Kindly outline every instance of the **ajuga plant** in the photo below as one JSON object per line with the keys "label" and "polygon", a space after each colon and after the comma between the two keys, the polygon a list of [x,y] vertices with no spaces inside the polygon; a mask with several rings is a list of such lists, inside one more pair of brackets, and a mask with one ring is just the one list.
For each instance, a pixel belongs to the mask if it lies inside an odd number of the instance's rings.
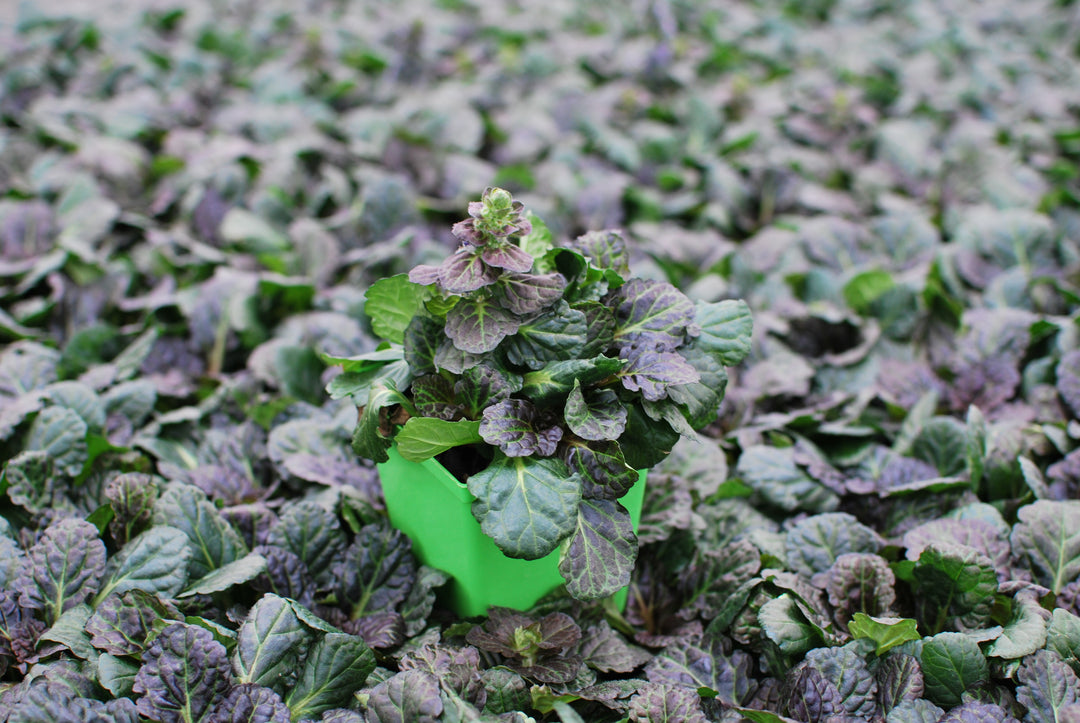
{"label": "ajuga plant", "polygon": [[645,469],[662,460],[682,434],[689,434],[715,420],[727,383],[725,368],[741,361],[750,349],[751,315],[744,301],[694,302],[668,282],[630,277],[627,244],[617,231],[593,231],[565,243],[555,243],[549,230],[506,191],[491,187],[467,209],[470,217],[452,226],[459,247],[439,265],[418,265],[410,273],[382,279],[367,289],[365,307],[374,331],[386,341],[376,352],[340,361],[346,371],[330,384],[333,394],[353,396],[361,410],[352,445],[359,455],[383,463],[392,444],[403,458],[419,462],[435,456],[476,496],[471,510],[483,529],[507,556],[535,560],[562,546],[559,569],[571,594],[584,600],[609,595],[627,583],[638,550],[630,516],[619,501]]}

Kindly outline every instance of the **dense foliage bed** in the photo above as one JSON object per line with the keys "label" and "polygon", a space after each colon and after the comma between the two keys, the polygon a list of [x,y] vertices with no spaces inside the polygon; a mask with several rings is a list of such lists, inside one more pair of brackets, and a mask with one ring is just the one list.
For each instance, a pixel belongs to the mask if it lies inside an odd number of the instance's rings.
{"label": "dense foliage bed", "polygon": [[[1068,0],[906,0],[534,2],[266,0],[262,2],[148,0],[143,2],[21,4],[12,26],[0,28],[0,675],[0,721],[721,721],[1080,721],[1080,135],[1080,5]],[[465,205],[491,184],[512,190],[564,241],[590,230],[623,228],[636,275],[671,282],[695,300],[745,299],[754,313],[753,351],[732,374],[720,416],[650,473],[628,608],[550,597],[533,610],[462,621],[436,603],[446,575],[419,564],[385,518],[375,470],[349,448],[358,410],[335,392],[333,360],[372,352],[378,343],[361,308],[371,283],[445,257]]]}

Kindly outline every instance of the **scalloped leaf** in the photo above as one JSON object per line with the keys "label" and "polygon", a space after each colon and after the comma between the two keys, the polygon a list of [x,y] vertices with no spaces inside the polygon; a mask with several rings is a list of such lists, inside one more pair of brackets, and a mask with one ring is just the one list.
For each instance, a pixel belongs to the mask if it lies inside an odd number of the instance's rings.
{"label": "scalloped leaf", "polygon": [[206,629],[182,623],[168,623],[143,655],[143,663],[135,678],[133,692],[139,696],[137,707],[141,716],[164,723],[185,723],[202,720],[231,687],[231,671],[225,647]]}
{"label": "scalloped leaf", "polygon": [[154,505],[153,516],[155,524],[167,524],[183,531],[188,537],[193,553],[189,566],[189,576],[197,580],[213,571],[246,555],[248,551],[240,535],[220,514],[217,508],[198,487],[181,483],[172,483],[163,493]]}
{"label": "scalloped leaf", "polygon": [[443,322],[428,316],[418,314],[411,319],[403,334],[403,357],[414,377],[436,372],[435,358],[439,348],[445,339]]}
{"label": "scalloped leaf", "polygon": [[109,559],[104,583],[95,599],[100,600],[112,593],[121,593],[137,589],[166,598],[175,596],[184,586],[188,579],[188,563],[193,553],[187,535],[179,529],[168,526],[154,526],[135,538]]}
{"label": "scalloped leaf", "polygon": [[625,278],[630,275],[629,256],[625,239],[619,231],[610,229],[591,231],[579,236],[568,245],[590,259],[592,265],[600,269],[609,269],[616,272],[620,277]]}
{"label": "scalloped leaf", "polygon": [[698,302],[695,311],[695,321],[700,328],[700,332],[695,342],[715,358],[724,366],[730,367],[739,364],[750,353],[753,324],[749,306],[743,300],[726,300],[712,303]]}
{"label": "scalloped leaf", "polygon": [[589,600],[607,597],[628,585],[638,553],[637,540],[628,511],[614,499],[582,499],[578,509],[576,527],[560,559],[559,572],[566,581],[567,591],[576,599]]}
{"label": "scalloped leaf", "polygon": [[548,362],[578,358],[584,348],[588,333],[585,314],[570,307],[566,302],[560,302],[557,306],[535,319],[521,325],[516,334],[509,339],[505,347],[507,357],[511,363],[531,369],[542,369]]}
{"label": "scalloped leaf", "polygon": [[531,315],[551,306],[560,299],[567,285],[566,278],[558,273],[538,275],[522,273],[506,273],[499,278],[499,286],[503,306],[518,315]]}
{"label": "scalloped leaf", "polygon": [[563,434],[562,428],[554,424],[546,415],[542,414],[528,400],[514,399],[506,399],[485,409],[478,428],[479,434],[485,442],[500,449],[508,457],[523,457],[535,455],[546,457],[554,453],[557,445]]}
{"label": "scalloped leaf", "polygon": [[57,522],[47,528],[39,541],[31,547],[23,576],[16,580],[14,588],[20,592],[20,605],[44,610],[47,623],[55,622],[64,611],[83,602],[98,590],[106,565],[106,551],[97,529],[92,523],[69,517]]}
{"label": "scalloped leaf", "polygon": [[577,510],[581,500],[581,483],[577,475],[570,472],[564,462],[555,458],[518,458],[497,454],[487,468],[468,479],[468,490],[477,498],[472,507],[473,516],[480,522],[483,532],[493,539],[498,547],[511,558],[537,559],[553,551],[563,539],[574,531],[577,524]]}
{"label": "scalloped leaf", "polygon": [[439,267],[438,278],[438,285],[443,291],[454,294],[464,294],[495,283],[498,278],[498,272],[486,264],[481,256],[472,249],[461,250],[446,258]]}
{"label": "scalloped leaf", "polygon": [[568,396],[564,411],[564,415],[568,426],[573,433],[586,440],[594,441],[617,440],[626,429],[627,411],[612,389],[591,389],[586,392],[582,390],[580,380],[575,380],[575,385]]}
{"label": "scalloped leaf", "polygon": [[569,468],[580,476],[583,482],[583,497],[602,499],[616,499],[622,497],[639,479],[639,472],[626,464],[623,454],[617,442],[594,442],[587,445],[579,442],[571,442],[566,453],[566,460]]}
{"label": "scalloped leaf", "polygon": [[513,243],[508,241],[496,242],[489,242],[480,252],[484,262],[490,266],[500,268],[509,272],[526,273],[533,267],[534,259],[530,254]]}
{"label": "scalloped leaf", "polygon": [[695,320],[693,303],[684,294],[669,283],[646,279],[631,279],[612,294],[608,300],[614,311],[616,322],[615,341],[622,346],[638,343],[661,350],[674,350],[684,342],[688,328]]}
{"label": "scalloped leaf", "polygon": [[1011,542],[1013,553],[1022,559],[1026,557],[1030,562],[1036,581],[1051,589],[1055,594],[1059,594],[1067,583],[1080,577],[1080,501],[1073,500],[1063,501],[1038,500],[1020,508],[1017,514],[1019,519],[1011,534]]}
{"label": "scalloped leaf", "polygon": [[425,287],[412,282],[405,273],[379,279],[370,285],[365,293],[364,311],[371,320],[372,329],[379,337],[398,344],[403,343],[406,330],[417,315],[423,308],[424,301],[431,295],[431,291]]}
{"label": "scalloped leaf", "polygon": [[667,398],[669,386],[695,383],[701,380],[697,370],[678,353],[670,351],[659,351],[651,347],[634,345],[623,349],[623,356],[628,360],[627,364],[618,374],[624,387],[631,391],[639,391],[646,400],[655,402]]}
{"label": "scalloped leaf", "polygon": [[447,312],[445,332],[458,350],[474,354],[482,354],[492,351],[508,336],[515,334],[522,324],[519,319],[490,299],[467,299],[460,302]]}
{"label": "scalloped leaf", "polygon": [[328,633],[314,645],[306,657],[296,685],[287,693],[286,702],[295,721],[322,715],[324,711],[347,705],[354,692],[361,689],[376,665],[374,654],[361,637],[341,633]]}
{"label": "scalloped leaf", "polygon": [[298,661],[312,636],[310,630],[296,616],[291,601],[273,594],[265,594],[251,609],[238,630],[236,644],[232,654],[232,667],[239,683],[253,683],[271,688],[281,694],[293,685],[296,679]]}

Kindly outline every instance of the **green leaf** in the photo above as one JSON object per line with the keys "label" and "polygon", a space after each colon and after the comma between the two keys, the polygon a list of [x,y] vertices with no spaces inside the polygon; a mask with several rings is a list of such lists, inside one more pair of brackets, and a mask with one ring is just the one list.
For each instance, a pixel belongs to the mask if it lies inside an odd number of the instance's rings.
{"label": "green leaf", "polygon": [[1066,584],[1080,577],[1080,501],[1073,500],[1067,501],[1038,500],[1031,504],[1021,507],[1018,512],[1019,522],[1014,526],[1010,539],[1014,554],[1029,561],[1037,582],[1051,589],[1055,594],[1059,594]]}
{"label": "green leaf", "polygon": [[316,643],[306,657],[298,681],[288,694],[285,701],[291,712],[294,721],[317,717],[327,710],[347,705],[354,692],[363,687],[368,677],[375,668],[375,656],[361,637],[340,633],[329,633]]}
{"label": "green leaf", "polygon": [[584,439],[593,441],[616,440],[625,431],[627,412],[614,391],[609,389],[593,389],[583,393],[579,380],[575,380],[575,385],[568,397],[564,413],[567,425],[573,433]]}
{"label": "green leaf", "polygon": [[560,302],[555,308],[520,326],[505,346],[507,357],[512,363],[532,369],[542,369],[548,362],[572,359],[580,356],[586,344],[588,329],[584,312],[572,308],[565,302]]}
{"label": "green leaf", "polygon": [[25,450],[40,450],[47,453],[58,471],[71,477],[78,477],[88,457],[86,436],[88,431],[85,421],[73,410],[62,407],[48,407],[39,413],[31,426],[24,446]]}
{"label": "green leaf", "polygon": [[825,513],[804,519],[793,525],[788,531],[786,537],[787,556],[790,568],[809,577],[829,569],[836,561],[839,556],[848,553],[876,553],[885,541],[872,529],[862,524],[853,516],[847,513]]}
{"label": "green leaf", "polygon": [[1055,652],[1076,672],[1080,675],[1080,617],[1062,608],[1058,607],[1053,610],[1051,619],[1047,631],[1046,648]]}
{"label": "green leaf", "polygon": [[941,476],[946,477],[960,474],[967,468],[968,434],[964,425],[953,417],[935,417],[927,420],[913,442],[911,450],[911,456],[924,461],[937,468]]}
{"label": "green leaf", "polygon": [[865,315],[873,302],[895,286],[895,282],[891,274],[883,270],[875,269],[857,274],[844,285],[843,296],[848,305],[858,314]]}
{"label": "green leaf", "polygon": [[750,309],[743,300],[726,300],[718,302],[710,303],[698,301],[696,308],[695,319],[702,332],[696,339],[695,344],[715,358],[724,366],[734,366],[740,363],[750,351],[753,324]]}
{"label": "green leaf", "polygon": [[382,409],[396,404],[411,405],[410,401],[394,387],[393,382],[385,381],[372,385],[367,403],[360,414],[352,439],[352,449],[360,456],[378,463],[386,462],[388,458],[386,451],[392,443],[390,439],[382,435],[380,413]]}
{"label": "green leaf", "polygon": [[394,343],[400,344],[404,342],[405,331],[414,317],[422,311],[424,302],[431,296],[431,291],[425,287],[409,281],[407,273],[380,279],[370,285],[365,293],[364,311],[371,320],[373,331],[380,337]]}
{"label": "green leaf", "polygon": [[835,508],[838,503],[836,495],[803,472],[795,463],[793,448],[780,448],[764,445],[754,445],[743,450],[734,473],[754,489],[765,501],[787,511],[801,509],[816,512],[822,512]]}
{"label": "green leaf", "polygon": [[480,422],[471,420],[447,421],[431,417],[411,417],[394,438],[398,451],[404,459],[415,462],[421,462],[456,446],[484,442],[479,433]]}
{"label": "green leaf", "polygon": [[968,409],[966,421],[966,453],[967,469],[972,489],[978,490],[985,468],[985,459],[989,451],[988,446],[987,428],[984,416],[978,407],[972,405]]}
{"label": "green leaf", "polygon": [[783,653],[797,657],[822,644],[823,640],[822,631],[810,622],[802,612],[794,598],[785,593],[761,605],[757,615],[757,620],[765,635],[780,648]]}
{"label": "green leaf", "polygon": [[681,437],[665,420],[652,420],[639,403],[627,405],[628,416],[626,430],[617,441],[624,455],[627,464],[636,469],[648,469],[664,460]]}
{"label": "green leaf", "polygon": [[263,556],[257,553],[251,552],[242,557],[222,565],[209,573],[188,587],[177,596],[181,598],[197,595],[208,595],[226,590],[237,585],[247,583],[266,571],[267,561]]}
{"label": "green leaf", "polygon": [[3,475],[0,479],[0,489],[5,490],[11,502],[33,513],[41,512],[53,505],[57,477],[54,473],[52,461],[47,452],[35,450],[21,452],[9,460],[3,470]]}
{"label": "green leaf", "polygon": [[174,597],[184,586],[188,578],[188,563],[193,553],[186,535],[182,530],[167,526],[158,526],[150,529],[133,539],[108,561],[104,583],[95,598],[95,606],[112,592],[121,593],[135,589],[159,595],[164,598]]}
{"label": "green leaf", "polygon": [[559,571],[566,581],[567,591],[576,599],[589,600],[607,597],[628,585],[638,551],[632,521],[626,509],[615,500],[582,499],[578,511],[576,528],[563,551],[559,563]]}
{"label": "green leaf", "polygon": [[570,473],[564,462],[555,458],[520,458],[497,454],[487,468],[468,479],[468,490],[477,498],[471,509],[485,534],[492,538],[501,550],[511,558],[537,559],[550,553],[563,539],[574,531],[578,518],[577,511],[581,498],[581,483],[577,475]]}
{"label": "green leaf", "polygon": [[894,618],[872,617],[860,612],[855,612],[847,628],[854,639],[868,639],[876,643],[875,654],[879,657],[892,648],[905,642],[918,640],[922,637],[917,631],[917,624],[914,619],[906,618]]}
{"label": "green leaf", "polygon": [[1008,660],[1021,658],[1030,654],[1043,647],[1047,641],[1047,630],[1050,614],[1030,595],[1017,595],[1013,600],[1012,618],[1003,626],[1001,635],[990,644],[986,651],[987,656],[1000,658]]}
{"label": "green leaf", "polygon": [[961,704],[963,692],[977,688],[989,681],[989,666],[977,643],[965,634],[946,632],[925,640],[921,654],[921,664],[923,672],[926,697],[937,705],[947,708]]}
{"label": "green leaf", "polygon": [[590,359],[578,359],[550,362],[537,371],[528,372],[524,376],[521,394],[539,404],[545,404],[565,397],[577,382],[582,385],[587,386],[608,378],[618,372],[625,364],[622,360],[601,356]]}
{"label": "green leaf", "polygon": [[232,666],[237,678],[237,683],[253,683],[269,687],[282,694],[293,686],[297,678],[298,663],[312,635],[310,629],[300,621],[294,611],[292,601],[267,592],[252,608],[238,630],[236,644],[232,654]]}
{"label": "green leaf", "polygon": [[208,500],[204,492],[195,486],[181,483],[174,483],[169,485],[156,502],[153,509],[154,524],[167,525],[182,530],[187,536],[193,552],[189,565],[189,576],[197,580],[211,572],[246,555],[248,551],[240,535],[220,514],[216,506]]}
{"label": "green leaf", "polygon": [[66,610],[53,624],[50,629],[41,634],[39,640],[58,643],[64,646],[74,655],[78,658],[92,662],[97,660],[99,653],[91,643],[90,635],[85,631],[85,626],[91,615],[91,609],[87,604],[81,603]]}
{"label": "green leaf", "polygon": [[996,570],[991,559],[969,546],[946,542],[935,542],[927,546],[922,552],[913,571],[916,587],[916,609],[925,628],[936,633],[944,629],[969,630],[982,627],[989,621],[998,585]]}
{"label": "green leaf", "polygon": [[139,668],[138,664],[127,657],[116,656],[108,653],[102,653],[97,660],[98,680],[103,688],[109,691],[115,698],[131,697],[135,678]]}

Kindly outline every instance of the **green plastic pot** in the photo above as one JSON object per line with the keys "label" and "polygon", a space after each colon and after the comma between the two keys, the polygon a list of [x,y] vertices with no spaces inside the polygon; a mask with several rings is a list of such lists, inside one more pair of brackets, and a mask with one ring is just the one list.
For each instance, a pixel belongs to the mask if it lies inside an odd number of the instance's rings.
{"label": "green plastic pot", "polygon": [[[486,615],[489,606],[494,605],[525,610],[564,582],[558,570],[559,550],[535,561],[506,557],[483,531],[470,510],[475,496],[434,458],[420,463],[406,461],[391,447],[388,461],[377,466],[391,523],[411,539],[414,553],[425,564],[448,573],[452,578],[440,593],[440,601],[463,617]],[[646,471],[642,470],[638,481],[620,501],[629,510],[636,532],[639,522],[643,501]],[[628,591],[625,587],[613,597],[620,610],[625,606]]]}

